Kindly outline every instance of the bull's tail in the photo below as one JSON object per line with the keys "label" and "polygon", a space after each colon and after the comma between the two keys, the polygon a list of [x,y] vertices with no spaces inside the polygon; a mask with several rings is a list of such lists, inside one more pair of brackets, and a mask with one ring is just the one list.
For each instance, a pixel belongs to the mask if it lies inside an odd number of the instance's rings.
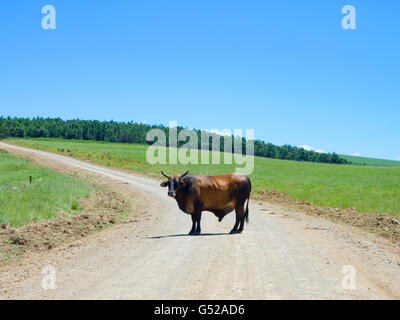
{"label": "bull's tail", "polygon": [[249,178],[248,177],[249,185],[249,193],[246,206],[245,217],[246,223],[250,222],[249,221],[249,211],[248,207],[251,193],[251,182]]}
{"label": "bull's tail", "polygon": [[248,224],[249,221],[249,211],[248,207],[250,198],[250,195],[249,198],[247,200],[245,215],[245,219]]}

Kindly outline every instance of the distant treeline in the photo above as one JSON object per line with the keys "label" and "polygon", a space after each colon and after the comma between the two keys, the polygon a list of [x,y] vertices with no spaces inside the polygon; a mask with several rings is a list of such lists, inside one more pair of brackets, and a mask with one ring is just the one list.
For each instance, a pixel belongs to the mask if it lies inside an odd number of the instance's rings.
{"label": "distant treeline", "polygon": [[[154,143],[146,141],[147,132],[151,129],[161,129],[166,135],[168,145],[169,128],[161,125],[149,125],[140,123],[88,120],[63,120],[59,118],[22,118],[0,117],[0,139],[9,137],[32,138],[61,138],[66,139],[89,140],[126,143],[151,144]],[[254,155],[263,157],[290,160],[343,164],[350,164],[351,162],[345,159],[341,158],[335,153],[320,153],[303,149],[289,145],[278,146],[259,140],[254,140]],[[211,135],[220,139],[220,150],[224,151],[224,140],[220,135],[213,134]],[[241,138],[242,142],[242,149],[244,153],[246,149],[246,142],[245,138]],[[198,134],[199,140],[199,146],[201,146],[200,134],[201,130],[193,130]],[[178,147],[184,145],[185,141],[178,142]],[[178,126],[178,132],[184,128]],[[207,147],[211,149],[211,145]]]}

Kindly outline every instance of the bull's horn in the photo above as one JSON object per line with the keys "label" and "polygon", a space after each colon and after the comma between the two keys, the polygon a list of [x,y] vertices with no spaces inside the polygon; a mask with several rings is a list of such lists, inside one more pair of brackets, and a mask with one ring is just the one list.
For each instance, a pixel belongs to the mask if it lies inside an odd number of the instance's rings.
{"label": "bull's horn", "polygon": [[182,178],[188,174],[190,172],[188,171],[187,171],[181,175],[180,174],[180,178]]}
{"label": "bull's horn", "polygon": [[162,175],[169,179],[169,175],[168,175],[163,171],[161,170]]}

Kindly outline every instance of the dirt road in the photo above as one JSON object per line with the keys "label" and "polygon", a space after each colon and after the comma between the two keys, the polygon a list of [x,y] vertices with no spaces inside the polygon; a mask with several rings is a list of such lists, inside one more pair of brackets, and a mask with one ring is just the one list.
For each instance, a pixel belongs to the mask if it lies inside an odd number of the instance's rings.
{"label": "dirt road", "polygon": [[[212,213],[204,212],[202,218],[202,236],[186,236],[192,224],[190,217],[179,211],[175,200],[168,198],[165,189],[159,186],[159,182],[149,178],[91,164],[55,154],[21,148],[0,143],[0,148],[15,152],[31,153],[57,162],[120,182],[134,191],[144,208],[136,222],[120,225],[90,237],[78,245],[51,251],[30,265],[31,273],[23,280],[12,284],[0,298],[69,299],[289,299],[400,299],[400,257],[397,246],[384,239],[348,226],[333,223],[324,219],[312,217],[260,201],[250,201],[250,220],[242,234],[228,235],[234,223],[234,215],[230,214],[220,224]],[[49,264],[55,268],[57,289],[43,290],[42,285],[42,267]],[[9,277],[25,270],[22,263],[21,269],[0,276]]]}

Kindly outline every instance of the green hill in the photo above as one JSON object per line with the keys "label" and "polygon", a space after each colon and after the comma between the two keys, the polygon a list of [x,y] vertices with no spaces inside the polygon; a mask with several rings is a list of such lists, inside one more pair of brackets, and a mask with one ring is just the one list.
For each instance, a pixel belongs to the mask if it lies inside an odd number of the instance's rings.
{"label": "green hill", "polygon": [[352,156],[344,155],[340,155],[340,157],[352,162],[354,164],[368,165],[377,166],[389,166],[400,167],[400,161],[390,160],[381,159],[364,157]]}

